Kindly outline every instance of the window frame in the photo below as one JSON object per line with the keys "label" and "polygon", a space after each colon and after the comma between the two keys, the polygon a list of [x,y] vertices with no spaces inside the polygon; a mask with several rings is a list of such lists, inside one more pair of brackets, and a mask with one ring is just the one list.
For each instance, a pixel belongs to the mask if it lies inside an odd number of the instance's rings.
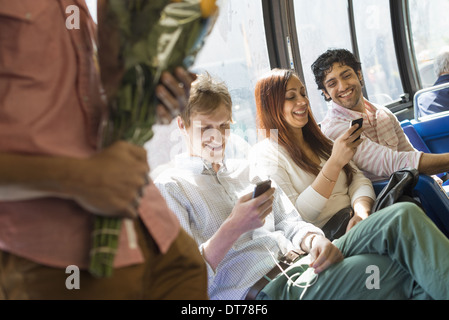
{"label": "window frame", "polygon": [[[264,18],[265,29],[267,40],[271,68],[293,68],[304,82],[304,75],[301,62],[301,55],[299,47],[294,12],[293,8],[294,4],[294,0],[281,0],[277,1],[265,0],[261,0]],[[413,96],[421,87],[417,65],[415,52],[411,43],[410,14],[408,8],[408,0],[390,0],[390,19],[392,28],[395,52],[404,93],[400,98],[385,106],[390,109],[393,113],[401,113],[401,118],[413,117]],[[351,36],[352,50],[355,56],[360,59],[355,23],[353,0],[348,0],[348,13]],[[364,87],[362,92],[366,98],[370,99]]]}
{"label": "window frame", "polygon": [[[403,85],[404,91],[408,96],[402,97],[401,101],[398,101],[389,106],[392,111],[399,111],[405,107],[413,107],[413,96],[418,91],[421,86],[419,78],[415,53],[412,45],[411,44],[410,17],[407,0],[390,0],[391,18],[396,57],[398,63],[401,80]],[[396,24],[392,22],[396,20]]]}

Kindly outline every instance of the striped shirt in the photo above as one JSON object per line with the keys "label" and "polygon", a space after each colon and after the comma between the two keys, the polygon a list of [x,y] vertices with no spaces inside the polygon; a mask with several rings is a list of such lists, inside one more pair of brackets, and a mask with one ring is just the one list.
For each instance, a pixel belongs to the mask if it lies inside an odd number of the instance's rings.
{"label": "striped shirt", "polygon": [[349,128],[351,120],[363,117],[364,121],[363,124],[364,131],[362,134],[363,143],[358,147],[353,159],[354,162],[364,173],[367,177],[373,181],[388,179],[392,173],[405,167],[409,167],[418,168],[419,163],[422,153],[414,149],[394,114],[388,109],[382,106],[372,104],[365,100],[365,112],[362,113],[344,108],[332,102],[331,108],[328,111],[325,118],[321,123],[321,128],[324,134],[333,140],[346,132]]}
{"label": "striped shirt", "polygon": [[[204,245],[217,231],[230,214],[239,198],[251,192],[254,188],[254,183],[261,181],[259,177],[250,182],[249,175],[249,163],[244,160],[228,160],[216,174],[200,157],[189,157],[184,154],[175,157],[175,166],[161,173],[154,181],[169,206],[179,219],[182,227],[194,238],[202,253]],[[267,216],[263,227],[243,234],[235,243],[215,271],[206,263],[208,271],[208,287],[210,299],[219,299],[234,300],[243,299],[251,286],[275,266],[275,259],[292,249],[299,249],[301,242],[308,232],[322,234],[321,230],[302,220],[287,196],[279,188],[276,189],[272,213]]]}

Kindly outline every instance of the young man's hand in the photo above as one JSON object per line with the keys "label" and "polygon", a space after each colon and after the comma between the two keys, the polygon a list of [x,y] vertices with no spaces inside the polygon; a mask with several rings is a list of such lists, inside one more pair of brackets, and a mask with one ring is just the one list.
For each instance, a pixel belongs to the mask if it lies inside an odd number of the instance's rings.
{"label": "young man's hand", "polygon": [[344,257],[340,250],[326,238],[320,235],[316,235],[312,242],[311,249],[309,253],[311,257],[311,262],[310,266],[315,269],[315,273],[319,273],[325,270],[332,265],[341,261],[345,258]]}
{"label": "young man's hand", "polygon": [[232,227],[239,236],[244,233],[261,227],[264,225],[266,216],[272,212],[272,206],[274,199],[275,188],[272,188],[256,198],[252,198],[252,192],[239,199],[229,217],[228,218],[229,223],[231,223],[233,227]]}

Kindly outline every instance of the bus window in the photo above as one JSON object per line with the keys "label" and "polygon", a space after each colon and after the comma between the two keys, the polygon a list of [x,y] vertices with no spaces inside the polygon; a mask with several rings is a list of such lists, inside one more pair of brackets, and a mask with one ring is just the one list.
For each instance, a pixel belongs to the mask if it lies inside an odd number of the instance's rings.
{"label": "bus window", "polygon": [[384,105],[400,98],[404,91],[401,80],[395,50],[391,23],[390,8],[389,0],[366,0],[364,1],[353,1],[353,8],[358,49],[367,93],[370,101],[376,103]]}
{"label": "bus window", "polygon": [[449,25],[447,13],[449,12],[449,0],[408,0],[411,25],[410,30],[412,34],[412,43],[415,52],[421,84],[422,88],[430,87],[434,84],[437,78],[433,70],[433,60],[443,48],[449,46],[449,35],[447,31],[449,29]]}
{"label": "bus window", "polygon": [[347,0],[337,0],[333,1],[321,0],[312,1],[308,0],[293,0],[297,34],[302,66],[304,74],[304,79],[312,110],[315,118],[319,122],[323,119],[327,111],[327,105],[319,90],[318,91],[311,68],[312,63],[317,59],[320,54],[332,47],[345,48],[351,51],[351,36],[349,24],[348,13]]}
{"label": "bus window", "polygon": [[95,23],[97,23],[97,0],[86,0],[86,4]]}
{"label": "bus window", "polygon": [[[211,32],[207,37],[204,45],[198,54],[190,71],[197,73],[207,72],[212,76],[224,81],[228,87],[233,103],[233,117],[234,123],[231,128],[233,139],[226,149],[231,158],[245,157],[249,147],[257,142],[256,117],[256,111],[254,93],[256,82],[259,77],[270,70],[270,64],[266,40],[262,6],[261,1],[249,0],[216,0],[219,8],[219,15]],[[148,157],[151,168],[156,168],[160,165],[169,165],[176,155],[186,151],[182,135],[176,125],[176,120],[168,126],[159,126],[152,140],[147,143]],[[158,170],[155,170],[153,174],[157,174]]]}
{"label": "bus window", "polygon": [[[216,0],[220,10],[218,18],[211,33],[207,38],[204,46],[196,59],[195,64],[191,67],[192,71],[197,73],[205,71],[226,82],[232,96],[234,109],[233,114],[235,122],[233,126],[233,132],[252,144],[256,141],[256,121],[254,91],[256,82],[259,77],[270,70],[270,64],[268,54],[261,1],[247,0],[232,1],[228,0]],[[96,0],[85,0],[95,21],[97,11]],[[172,132],[173,140],[178,140],[178,135]]]}
{"label": "bus window", "polygon": [[233,100],[233,116],[235,122],[232,127],[233,131],[251,144],[256,142],[256,120],[254,91],[257,80],[260,76],[270,70],[270,64],[268,54],[261,1],[247,0],[222,0],[217,2],[221,10],[213,30],[207,39],[192,68],[196,72],[207,71],[212,75],[226,82]]}

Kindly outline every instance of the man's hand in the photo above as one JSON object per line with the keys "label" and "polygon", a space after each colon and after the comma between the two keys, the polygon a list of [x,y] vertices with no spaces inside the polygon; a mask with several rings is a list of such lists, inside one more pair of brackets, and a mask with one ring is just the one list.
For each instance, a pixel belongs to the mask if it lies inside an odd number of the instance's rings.
{"label": "man's hand", "polygon": [[264,224],[266,216],[271,213],[273,201],[273,196],[275,189],[271,188],[263,194],[256,198],[252,199],[252,193],[246,195],[239,199],[237,203],[234,207],[230,215],[216,232],[203,246],[203,256],[214,271],[240,236],[246,232],[262,227]]}
{"label": "man's hand", "polygon": [[179,67],[174,70],[173,74],[166,72],[162,73],[160,83],[156,88],[156,95],[160,102],[157,107],[158,122],[165,124],[170,123],[173,118],[179,115],[187,104],[191,87],[191,83],[196,79],[196,75],[187,71],[183,67]]}
{"label": "man's hand", "polygon": [[148,180],[149,167],[147,162],[145,149],[120,140],[111,146],[85,160],[81,160],[79,165],[74,168],[75,171],[67,185],[68,192],[74,200],[87,210],[96,214],[108,216],[122,216],[132,218],[137,217],[137,210],[138,202],[142,194],[142,190]]}
{"label": "man's hand", "polygon": [[325,237],[320,235],[316,235],[312,242],[312,247],[309,253],[311,257],[311,261],[310,267],[314,268],[317,274],[325,270],[330,266],[343,260],[344,257],[340,250]]}
{"label": "man's hand", "polygon": [[274,199],[275,188],[272,188],[267,191],[258,197],[253,199],[251,193],[248,194],[239,199],[229,217],[228,220],[237,236],[239,236],[247,232],[261,227],[264,225],[266,216],[272,212],[272,206]]}

